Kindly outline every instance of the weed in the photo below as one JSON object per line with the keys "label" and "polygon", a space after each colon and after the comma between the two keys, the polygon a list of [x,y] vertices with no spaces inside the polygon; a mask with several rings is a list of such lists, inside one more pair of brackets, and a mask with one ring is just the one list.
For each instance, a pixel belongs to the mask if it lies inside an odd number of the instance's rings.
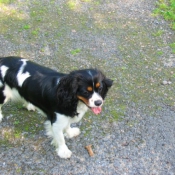
{"label": "weed", "polygon": [[20,173],[21,172],[21,168],[17,168],[16,171],[16,173]]}
{"label": "weed", "polygon": [[170,44],[169,44],[171,48],[173,53],[175,54],[175,42]]}
{"label": "weed", "polygon": [[35,29],[37,30],[33,30],[31,33],[32,35],[37,36],[39,32],[39,29]]}
{"label": "weed", "polygon": [[58,15],[61,15],[62,13],[61,9],[59,7],[57,10]]}
{"label": "weed", "polygon": [[72,10],[76,9],[76,2],[73,1],[73,0],[69,0],[71,1],[68,1],[67,6],[68,4],[68,7]]}
{"label": "weed", "polygon": [[163,31],[162,30],[158,30],[157,32],[151,34],[156,37],[157,37],[162,35],[163,33]]}
{"label": "weed", "polygon": [[31,28],[31,26],[27,24],[28,25],[24,25],[22,28],[22,29],[27,30]]}
{"label": "weed", "polygon": [[17,131],[15,131],[14,134],[15,139],[20,139],[21,137],[21,132]]}
{"label": "weed", "polygon": [[127,67],[123,66],[120,68],[123,70],[127,70]]}
{"label": "weed", "polygon": [[75,55],[81,52],[81,49],[74,49],[76,50],[72,50],[71,53],[73,55]]}
{"label": "weed", "polygon": [[119,112],[115,110],[110,111],[111,114],[113,119],[116,121],[121,121],[122,119],[123,114],[124,116],[123,112]]}
{"label": "weed", "polygon": [[163,51],[157,51],[157,55],[160,55],[158,56],[163,55]]}
{"label": "weed", "polygon": [[1,139],[0,142],[0,146],[1,146],[10,147],[8,148],[13,147],[13,144],[7,139]]}
{"label": "weed", "polygon": [[17,120],[16,120],[14,123],[14,125],[17,125],[21,122]]}
{"label": "weed", "polygon": [[94,4],[95,5],[100,5],[100,2],[99,1],[95,1]]}
{"label": "weed", "polygon": [[163,19],[170,20],[171,22],[171,28],[175,30],[175,0],[159,0],[157,4],[157,8],[154,10],[154,14],[156,15],[160,15],[159,14],[163,16],[165,18]]}

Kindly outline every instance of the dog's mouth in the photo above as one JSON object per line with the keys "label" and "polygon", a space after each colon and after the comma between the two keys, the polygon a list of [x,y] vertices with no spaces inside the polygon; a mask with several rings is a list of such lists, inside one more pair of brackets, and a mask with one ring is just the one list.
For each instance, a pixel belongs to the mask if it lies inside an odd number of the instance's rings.
{"label": "dog's mouth", "polygon": [[101,113],[102,109],[102,107],[89,107],[93,113],[97,115]]}
{"label": "dog's mouth", "polygon": [[80,101],[81,99],[82,103],[83,101],[85,105],[86,103],[86,106],[90,109],[91,109],[92,112],[97,115],[101,113],[102,109],[102,107],[101,106],[91,107],[89,105],[88,100],[81,96],[77,96]]}

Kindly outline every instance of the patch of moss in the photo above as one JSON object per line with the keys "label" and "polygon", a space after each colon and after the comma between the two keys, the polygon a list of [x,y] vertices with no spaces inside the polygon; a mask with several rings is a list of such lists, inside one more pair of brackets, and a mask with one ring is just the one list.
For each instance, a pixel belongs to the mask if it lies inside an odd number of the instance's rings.
{"label": "patch of moss", "polygon": [[43,128],[43,124],[45,119],[40,114],[39,116],[36,112],[30,111],[29,111],[23,107],[21,103],[17,103],[7,106],[3,107],[4,111],[3,109],[4,116],[12,115],[14,116],[10,118],[9,123],[14,127],[13,136],[13,137],[17,139],[21,137],[21,135],[30,136],[28,135],[38,134]]}

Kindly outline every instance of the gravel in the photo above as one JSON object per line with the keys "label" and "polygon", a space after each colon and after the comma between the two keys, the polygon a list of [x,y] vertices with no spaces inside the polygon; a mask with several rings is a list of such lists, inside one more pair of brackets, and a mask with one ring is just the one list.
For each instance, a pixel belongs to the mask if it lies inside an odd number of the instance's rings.
{"label": "gravel", "polygon": [[[135,0],[77,1],[74,5],[73,1],[61,0],[49,1],[46,0],[42,1],[22,1],[6,6],[15,10],[20,13],[25,13],[25,20],[17,22],[15,17],[2,18],[0,25],[9,28],[0,32],[0,50],[1,56],[15,55],[19,55],[35,61],[39,63],[64,72],[79,68],[92,67],[99,67],[110,77],[114,80],[114,84],[107,98],[101,116],[97,117],[89,112],[81,122],[74,125],[80,127],[81,131],[81,135],[72,139],[66,139],[66,143],[73,154],[71,158],[67,160],[61,159],[57,156],[53,146],[50,143],[50,139],[46,137],[43,125],[45,118],[41,117],[39,113],[33,113],[27,112],[18,105],[9,104],[3,107],[4,117],[0,127],[0,174],[5,175],[19,174],[64,175],[93,175],[175,175],[175,116],[174,89],[175,83],[174,73],[175,57],[169,45],[175,38],[174,32],[169,27],[168,22],[164,21],[161,17],[153,17],[152,13],[155,8],[156,0]],[[39,118],[39,122],[36,126],[41,130],[32,132],[33,127],[28,130],[25,127],[19,130],[18,123],[23,121],[22,117],[29,117],[30,115]],[[91,145],[95,155],[91,158],[84,146]],[[31,29],[24,29],[21,27],[27,24],[31,24]],[[71,50],[80,49],[80,53],[71,54]],[[33,11],[37,11],[39,16],[35,16]],[[8,16],[9,14],[4,12],[3,16]],[[34,16],[29,16],[32,11]],[[15,117],[19,120],[14,122]],[[49,15],[45,14],[46,9]]]}

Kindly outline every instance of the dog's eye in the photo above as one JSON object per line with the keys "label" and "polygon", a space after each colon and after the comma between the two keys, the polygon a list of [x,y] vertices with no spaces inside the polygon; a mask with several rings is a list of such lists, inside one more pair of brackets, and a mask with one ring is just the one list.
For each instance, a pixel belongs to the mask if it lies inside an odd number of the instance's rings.
{"label": "dog's eye", "polygon": [[102,87],[101,85],[98,89],[99,93],[100,92],[102,91]]}

